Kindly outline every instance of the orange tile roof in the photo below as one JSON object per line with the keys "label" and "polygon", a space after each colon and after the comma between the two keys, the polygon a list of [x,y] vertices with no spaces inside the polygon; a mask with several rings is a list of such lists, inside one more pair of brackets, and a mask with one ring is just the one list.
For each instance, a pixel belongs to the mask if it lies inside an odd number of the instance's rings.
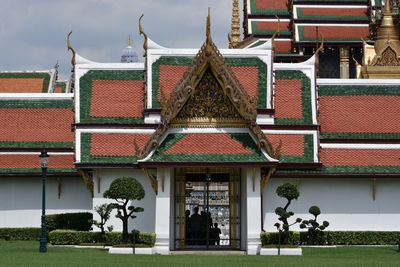
{"label": "orange tile roof", "polygon": [[[304,38],[306,40],[315,40],[317,37],[322,35],[326,40],[350,40],[355,39],[360,40],[360,38],[368,39],[369,35],[369,28],[367,24],[363,27],[349,26],[344,27],[336,26],[318,26],[310,25],[308,26],[298,26],[304,29],[304,36],[300,37],[300,41]],[[318,28],[318,34],[316,33]]]}
{"label": "orange tile roof", "polygon": [[290,53],[292,48],[292,45],[291,40],[284,41],[276,40],[275,41],[275,52],[279,53],[283,53],[285,52]]}
{"label": "orange tile roof", "polygon": [[222,134],[216,133],[214,134],[188,134],[186,135],[176,143],[166,150],[165,154],[169,155],[176,154],[254,154],[250,149],[243,146],[243,144],[233,138],[228,134]]}
{"label": "orange tile roof", "polygon": [[400,96],[384,96],[371,95],[367,96],[319,96],[319,122],[321,126],[321,132],[363,133],[400,133],[400,111],[399,106]]}
{"label": "orange tile roof", "polygon": [[74,135],[71,130],[71,126],[74,120],[73,116],[73,112],[71,109],[57,108],[0,108],[0,141],[17,142],[72,142],[74,139]]}
{"label": "orange tile roof", "polygon": [[[9,154],[5,155],[3,153],[0,157],[0,169],[40,169],[39,160],[39,155],[13,154]],[[71,169],[75,168],[74,163],[74,155],[50,155],[49,160],[49,169],[54,168]]]}
{"label": "orange tile roof", "polygon": [[164,93],[166,97],[169,97],[174,89],[178,84],[178,83],[183,76],[186,71],[190,68],[190,66],[180,65],[160,65],[159,76],[159,85],[157,98],[160,102],[161,98],[161,88]]}
{"label": "orange tile roof", "polygon": [[43,89],[43,86],[44,78],[0,78],[0,93],[42,93]]}
{"label": "orange tile roof", "polygon": [[257,0],[256,3],[256,8],[259,9],[287,9],[288,7],[288,0],[276,0],[270,1],[272,0]]}
{"label": "orange tile roof", "polygon": [[287,156],[303,156],[304,154],[304,135],[292,134],[266,134],[265,136],[274,148],[278,146],[280,141],[282,141],[281,152],[282,155]]}
{"label": "orange tile roof", "polygon": [[[257,21],[255,30],[263,31],[265,30],[276,31],[278,28],[278,22],[276,21]],[[289,23],[289,21],[282,21],[284,22],[279,22],[279,27],[281,31],[288,30],[290,30]]]}
{"label": "orange tile roof", "polygon": [[400,150],[388,149],[344,149],[322,148],[320,152],[320,157],[321,161],[324,165],[328,167],[339,166],[400,166]]}
{"label": "orange tile roof", "polygon": [[137,80],[93,80],[92,94],[90,115],[94,117],[135,117],[133,118],[143,117],[144,107],[144,85],[143,81]]}
{"label": "orange tile roof", "polygon": [[237,78],[240,83],[243,87],[243,88],[250,97],[258,97],[258,77],[259,73],[258,68],[257,66],[232,66],[231,68],[234,74]]}
{"label": "orange tile roof", "polygon": [[302,105],[302,84],[301,80],[287,80],[284,79],[280,80],[275,80],[275,96],[274,100],[275,110],[275,118],[303,118]]}
{"label": "orange tile roof", "polygon": [[357,8],[310,8],[306,7],[308,8],[302,8],[302,11],[303,15],[308,16],[366,16],[368,11],[365,7],[365,9]]}
{"label": "orange tile roof", "polygon": [[135,150],[135,141],[139,148],[143,149],[146,143],[150,140],[151,134],[127,134],[105,133],[93,133],[91,136],[91,156],[134,156],[136,151]]}

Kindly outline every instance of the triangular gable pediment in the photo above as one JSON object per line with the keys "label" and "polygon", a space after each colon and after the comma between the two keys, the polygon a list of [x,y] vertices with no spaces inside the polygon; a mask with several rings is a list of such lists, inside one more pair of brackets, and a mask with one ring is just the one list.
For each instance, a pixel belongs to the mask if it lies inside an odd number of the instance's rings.
{"label": "triangular gable pediment", "polygon": [[275,155],[271,145],[265,138],[263,133],[256,122],[257,116],[257,101],[250,99],[228,65],[225,64],[225,60],[212,40],[210,32],[210,18],[208,15],[207,22],[207,39],[194,59],[191,67],[186,72],[167,100],[161,104],[161,124],[149,142],[139,156],[139,158],[146,158],[154,149],[158,147],[163,136],[169,128],[178,127],[204,127],[208,122],[210,127],[222,126],[225,127],[248,127],[255,138],[258,149],[264,149],[268,155]]}

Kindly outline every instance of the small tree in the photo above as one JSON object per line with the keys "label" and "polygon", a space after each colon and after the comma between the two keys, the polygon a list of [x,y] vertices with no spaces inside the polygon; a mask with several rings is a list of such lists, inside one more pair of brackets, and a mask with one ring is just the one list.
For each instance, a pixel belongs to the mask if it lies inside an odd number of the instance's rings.
{"label": "small tree", "polygon": [[314,245],[318,243],[321,243],[321,237],[323,234],[323,230],[324,230],[329,226],[329,222],[327,221],[323,221],[321,226],[317,221],[317,217],[321,214],[319,207],[315,206],[311,206],[309,209],[309,213],[313,215],[314,217],[313,219],[305,220],[304,219],[300,225],[301,230],[302,229],[308,229],[308,239],[307,243],[310,245]]}
{"label": "small tree", "polygon": [[117,213],[116,217],[122,220],[123,225],[123,229],[122,238],[123,243],[128,243],[128,218],[137,218],[133,213],[143,212],[145,210],[141,207],[136,207],[132,205],[128,205],[129,202],[133,200],[140,200],[144,198],[145,192],[143,187],[135,178],[131,177],[122,177],[118,178],[112,182],[109,189],[103,193],[103,197],[113,199],[117,202],[113,204],[113,208],[117,209]]}
{"label": "small tree", "polygon": [[282,241],[283,244],[287,244],[289,236],[289,227],[293,225],[302,221],[300,218],[297,218],[295,222],[289,225],[288,219],[295,214],[293,211],[286,211],[293,200],[297,200],[299,196],[299,192],[295,186],[289,183],[286,183],[279,186],[276,190],[277,195],[281,197],[286,199],[288,201],[284,207],[277,207],[274,212],[279,216],[278,220],[280,220],[283,224],[277,223],[273,226],[277,227],[279,234],[282,232],[284,233]]}
{"label": "small tree", "polygon": [[114,208],[112,204],[108,204],[106,203],[104,204],[103,204],[96,206],[94,210],[97,212],[100,217],[100,221],[94,220],[93,219],[93,223],[96,227],[100,228],[102,236],[104,237],[105,235],[105,231],[104,227],[107,221],[109,220],[112,209]]}

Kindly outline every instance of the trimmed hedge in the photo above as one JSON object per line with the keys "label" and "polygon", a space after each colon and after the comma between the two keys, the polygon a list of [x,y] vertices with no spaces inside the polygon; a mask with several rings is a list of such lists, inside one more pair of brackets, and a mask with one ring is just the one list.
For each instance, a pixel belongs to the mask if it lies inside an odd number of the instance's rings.
{"label": "trimmed hedge", "polygon": [[[76,230],[54,230],[49,233],[49,239],[51,244],[58,245],[78,245],[84,243],[104,243],[107,245],[114,245],[122,243],[122,233],[116,232],[106,233],[105,243],[101,232],[74,231]],[[142,244],[150,247],[154,247],[156,237],[155,233],[139,232],[135,230],[135,243]],[[132,244],[133,240],[133,235],[131,232],[129,235],[129,240]]]}
{"label": "trimmed hedge", "polygon": [[[324,231],[319,243],[321,245],[395,245],[399,244],[400,240],[400,232],[374,231]],[[291,232],[289,238],[289,245],[307,245],[307,232]],[[261,232],[261,238],[262,246],[274,245],[278,244],[278,232]]]}
{"label": "trimmed hedge", "polygon": [[70,213],[58,214],[46,215],[46,230],[49,232],[58,229],[66,229],[80,231],[88,231],[92,229],[93,214],[88,212],[82,212],[80,213]]}
{"label": "trimmed hedge", "polygon": [[41,235],[41,229],[39,228],[0,228],[0,239],[11,240],[39,240]]}

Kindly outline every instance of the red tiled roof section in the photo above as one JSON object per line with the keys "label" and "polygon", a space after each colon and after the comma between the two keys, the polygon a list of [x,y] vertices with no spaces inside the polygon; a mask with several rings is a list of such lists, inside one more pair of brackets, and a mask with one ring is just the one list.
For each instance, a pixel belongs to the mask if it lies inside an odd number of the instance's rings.
{"label": "red tiled roof section", "polygon": [[243,144],[238,141],[234,139],[228,134],[188,134],[185,136],[165,151],[165,154],[251,154],[254,152],[249,149],[243,146]]}
{"label": "red tiled roof section", "polygon": [[135,141],[139,148],[143,149],[146,143],[150,140],[151,134],[131,134],[99,133],[95,133],[91,135],[91,156],[134,156],[136,151],[135,148]]}
{"label": "red tiled roof section", "polygon": [[143,117],[144,107],[144,86],[143,81],[138,80],[94,80],[92,83],[92,94],[90,115],[94,117],[112,117],[135,118]]}
{"label": "red tiled roof section", "polygon": [[355,8],[307,8],[303,8],[302,11],[303,11],[303,15],[310,16],[367,16],[367,9]]}
{"label": "red tiled roof section", "polygon": [[399,166],[400,150],[396,149],[386,149],[388,150],[380,149],[341,149],[323,148],[320,152],[320,158],[322,163],[326,166],[392,166]]}
{"label": "red tiled roof section", "polygon": [[286,134],[266,134],[265,136],[270,143],[275,148],[279,145],[280,141],[282,141],[281,152],[282,155],[287,156],[303,156],[304,154],[304,136],[302,135]]}
{"label": "red tiled roof section", "polygon": [[42,78],[1,78],[0,81],[0,93],[42,93],[43,89],[43,85],[44,79]]}
{"label": "red tiled roof section", "polygon": [[319,96],[319,120],[322,132],[362,133],[400,133],[400,111],[399,106],[400,96]]}
{"label": "red tiled roof section", "polygon": [[275,96],[274,100],[275,108],[275,118],[303,118],[302,105],[302,84],[301,80],[287,80],[281,79],[283,80],[275,80]]}
{"label": "red tiled roof section", "polygon": [[71,130],[71,126],[73,122],[73,111],[70,109],[48,108],[0,108],[0,141],[21,142],[71,142],[75,139],[73,133]]}
{"label": "red tiled roof section", "polygon": [[291,52],[292,44],[290,40],[285,41],[275,40],[275,52],[280,53],[286,52],[289,53]]}
{"label": "red tiled roof section", "polygon": [[[278,22],[276,21],[258,21],[257,23],[256,21],[256,26],[257,30],[267,30],[276,31],[278,28]],[[280,22],[279,25],[280,30],[289,30],[289,21],[283,21],[285,22]]]}
{"label": "red tiled roof section", "polygon": [[189,66],[188,66],[166,65],[160,65],[159,82],[158,94],[157,97],[160,102],[162,95],[161,91],[163,91],[164,95],[169,98],[169,97],[174,89],[178,84],[178,83],[183,76],[186,71],[191,67]]}
{"label": "red tiled roof section", "polygon": [[[333,39],[353,39],[368,38],[369,34],[369,28],[366,24],[365,27],[345,26],[347,27],[331,26],[308,26],[304,27],[304,38],[314,39],[318,36],[322,35],[324,38]],[[317,34],[317,27],[318,29],[318,35]]]}
{"label": "red tiled roof section", "polygon": [[53,91],[56,93],[63,93],[63,88],[60,86],[56,86],[55,90]]}
{"label": "red tiled roof section", "polygon": [[289,0],[257,0],[256,3],[256,8],[259,9],[287,9],[288,1]]}
{"label": "red tiled roof section", "polygon": [[[0,169],[20,169],[18,168],[25,169],[39,169],[39,163],[38,158],[39,154],[28,155],[14,154],[9,154],[5,155],[0,155]],[[50,154],[49,163],[49,168],[65,168],[69,169],[71,168],[75,168],[74,163],[74,155],[54,155]]]}
{"label": "red tiled roof section", "polygon": [[257,66],[232,66],[231,69],[240,83],[243,87],[248,95],[248,96],[253,97],[257,97],[258,95],[258,77],[259,75]]}

